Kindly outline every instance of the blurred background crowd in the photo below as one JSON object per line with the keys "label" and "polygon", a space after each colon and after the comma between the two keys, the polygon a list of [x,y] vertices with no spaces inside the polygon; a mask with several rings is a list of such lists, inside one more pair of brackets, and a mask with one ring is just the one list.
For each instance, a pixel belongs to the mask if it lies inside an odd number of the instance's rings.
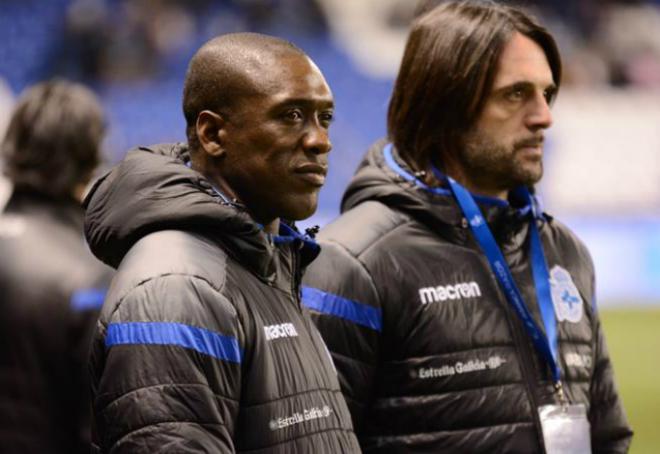
{"label": "blurred background crowd", "polygon": [[[187,61],[199,44],[218,34],[246,30],[268,33],[291,39],[313,57],[324,72],[336,96],[337,110],[332,135],[334,146],[331,176],[323,191],[320,210],[310,223],[323,225],[337,213],[339,198],[363,151],[385,132],[385,112],[409,23],[420,7],[417,2],[405,0],[124,0],[2,0],[0,6],[0,126],[5,122],[14,97],[27,85],[55,75],[86,83],[99,94],[108,113],[109,135],[105,147],[108,164],[116,161],[133,145],[184,140],[184,124],[180,106],[181,86]],[[549,141],[546,172],[541,191],[549,211],[566,220],[588,241],[598,264],[602,305],[631,299],[642,305],[660,301],[660,227],[655,218],[660,204],[659,123],[660,117],[660,1],[569,0],[519,1],[536,13],[558,38],[565,64],[565,76]]]}
{"label": "blurred background crowd", "polygon": [[[107,113],[108,135],[104,147],[106,166],[116,162],[134,145],[185,140],[185,124],[181,109],[182,83],[188,59],[203,42],[219,34],[238,31],[256,31],[291,39],[317,62],[335,93],[336,119],[330,133],[333,143],[330,177],[322,192],[319,212],[305,224],[324,224],[337,215],[341,194],[363,153],[371,143],[385,134],[385,118],[390,92],[403,49],[408,25],[421,6],[411,0],[48,0],[0,0],[0,135],[4,129],[16,97],[29,85],[56,76],[82,82],[96,91]],[[655,371],[660,345],[657,335],[641,340],[643,334],[629,308],[655,309],[660,301],[660,0],[546,0],[515,2],[530,8],[557,37],[564,61],[565,76],[554,111],[555,123],[548,134],[545,176],[540,189],[547,210],[574,229],[591,249],[596,265],[601,307],[611,308],[612,325],[608,334],[614,355],[638,361],[617,369],[638,370],[625,384],[635,391],[623,391],[628,408],[636,398],[646,403],[641,410],[657,421],[660,405],[656,389],[641,378],[639,345],[646,345]],[[660,319],[657,309],[642,313],[651,328],[656,330]],[[0,207],[8,191],[6,182],[0,182]]]}

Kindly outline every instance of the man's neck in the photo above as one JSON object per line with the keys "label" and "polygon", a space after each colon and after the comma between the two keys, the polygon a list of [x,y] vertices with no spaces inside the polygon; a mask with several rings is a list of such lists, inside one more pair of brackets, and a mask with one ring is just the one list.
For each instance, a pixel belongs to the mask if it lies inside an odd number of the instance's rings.
{"label": "man's neck", "polygon": [[217,175],[211,174],[207,174],[206,176],[211,182],[215,186],[216,190],[220,191],[223,195],[231,200],[236,201],[243,204],[256,222],[262,225],[265,233],[276,235],[279,233],[279,229],[280,221],[278,217],[269,221],[263,221],[261,216],[255,212],[246,204],[242,201],[238,195],[229,185],[224,179]]}
{"label": "man's neck", "polygon": [[508,200],[509,191],[500,189],[492,188],[485,187],[484,185],[475,184],[475,182],[467,178],[459,178],[452,176],[456,181],[462,185],[467,189],[473,194],[487,197],[500,199],[505,201]]}
{"label": "man's neck", "polygon": [[72,190],[71,195],[73,199],[80,203],[82,203],[83,200],[86,193],[87,187],[87,183],[78,183]]}
{"label": "man's neck", "polygon": [[280,221],[280,220],[281,219],[277,218],[267,224],[263,224],[263,231],[269,234],[276,235],[279,233]]}
{"label": "man's neck", "polygon": [[493,198],[497,198],[506,201],[508,198],[509,190],[496,187],[492,187],[467,174],[467,173],[463,167],[452,160],[448,160],[445,166],[444,172],[448,176],[452,178],[467,189],[473,194]]}

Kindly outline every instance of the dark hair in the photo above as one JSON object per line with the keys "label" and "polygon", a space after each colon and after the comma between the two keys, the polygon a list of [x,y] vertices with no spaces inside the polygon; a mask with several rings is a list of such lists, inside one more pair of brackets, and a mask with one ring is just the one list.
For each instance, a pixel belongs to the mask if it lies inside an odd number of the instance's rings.
{"label": "dark hair", "polygon": [[191,59],[185,78],[183,94],[183,111],[186,122],[186,133],[191,153],[198,148],[196,125],[197,118],[204,109],[222,113],[231,108],[236,100],[254,93],[255,88],[247,72],[252,69],[256,75],[260,73],[259,63],[264,55],[276,56],[293,53],[306,56],[304,52],[290,42],[276,37],[254,33],[233,33],[217,37],[204,44]]}
{"label": "dark hair", "polygon": [[13,112],[1,150],[4,161],[4,172],[17,187],[26,187],[56,197],[64,197],[72,195],[74,188],[82,183],[86,183],[100,160],[100,144],[105,131],[105,123],[102,109],[95,95],[88,89],[81,85],[61,80],[53,80],[38,84],[28,89],[20,98]]}
{"label": "dark hair", "polygon": [[531,17],[518,9],[486,1],[452,1],[441,4],[414,21],[406,46],[388,110],[388,135],[405,161],[416,171],[427,170],[432,159],[442,165],[442,156],[460,146],[464,135],[474,123],[482,110],[495,76],[500,55],[514,33],[518,32],[539,44],[548,59],[555,85],[559,88],[561,76],[561,62],[556,42],[549,32]]}

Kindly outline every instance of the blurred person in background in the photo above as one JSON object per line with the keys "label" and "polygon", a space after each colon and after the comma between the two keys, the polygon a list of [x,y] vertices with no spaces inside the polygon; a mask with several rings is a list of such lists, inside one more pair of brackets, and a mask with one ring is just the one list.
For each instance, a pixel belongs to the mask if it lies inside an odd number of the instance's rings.
{"label": "blurred person in background", "polygon": [[87,248],[83,236],[83,210],[80,204],[84,190],[100,160],[100,146],[105,130],[104,115],[96,96],[84,86],[61,80],[53,80],[33,86],[19,99],[11,118],[1,150],[5,173],[14,187],[0,220],[0,375],[0,451],[10,453],[68,453],[89,452],[91,413],[87,361],[90,338],[112,271],[95,259]]}
{"label": "blurred person in background", "polygon": [[[15,101],[14,96],[10,88],[2,77],[0,77],[0,140],[5,137],[5,132],[13,111]],[[3,167],[2,159],[0,159],[0,213],[3,211],[7,201],[11,192],[11,184],[2,171]]]}
{"label": "blurred person in background", "polygon": [[87,200],[86,235],[95,255],[118,270],[101,315],[91,352],[96,440],[102,452],[224,452],[332,453],[360,451],[328,351],[299,299],[300,274],[318,254],[318,245],[288,222],[309,217],[317,209],[318,193],[325,180],[330,143],[328,134],[334,108],[333,96],[320,70],[305,53],[287,41],[259,34],[241,33],[221,36],[203,45],[191,59],[184,84],[183,109],[187,124],[188,144],[163,144],[134,150],[93,188]]}
{"label": "blurred person in background", "polygon": [[306,273],[302,301],[314,311],[315,320],[334,358],[362,448],[366,452],[430,452],[511,453],[626,452],[632,436],[615,385],[613,372],[595,304],[594,267],[587,248],[571,231],[540,209],[533,187],[541,179],[544,133],[552,124],[551,106],[561,81],[561,61],[553,36],[521,10],[487,1],[444,2],[416,20],[412,26],[388,111],[389,141],[377,143],[366,155],[343,197],[341,217],[320,232],[321,254]]}

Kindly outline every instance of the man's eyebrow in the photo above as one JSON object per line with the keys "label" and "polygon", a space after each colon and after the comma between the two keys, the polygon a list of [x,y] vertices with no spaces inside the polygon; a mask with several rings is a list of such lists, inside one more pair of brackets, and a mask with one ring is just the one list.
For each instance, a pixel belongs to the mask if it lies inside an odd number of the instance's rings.
{"label": "man's eyebrow", "polygon": [[324,108],[334,108],[334,100],[331,98],[291,98],[283,100],[281,103],[278,103],[278,107],[283,107],[300,105],[307,106],[315,106],[319,104],[323,105]]}
{"label": "man's eyebrow", "polygon": [[[516,88],[522,89],[527,88],[532,88],[536,86],[533,82],[526,80],[518,80],[520,81],[515,81],[499,87],[494,87],[493,92],[494,93]],[[553,82],[552,82],[544,88],[544,91],[549,91],[556,92],[558,89],[557,85]]]}

